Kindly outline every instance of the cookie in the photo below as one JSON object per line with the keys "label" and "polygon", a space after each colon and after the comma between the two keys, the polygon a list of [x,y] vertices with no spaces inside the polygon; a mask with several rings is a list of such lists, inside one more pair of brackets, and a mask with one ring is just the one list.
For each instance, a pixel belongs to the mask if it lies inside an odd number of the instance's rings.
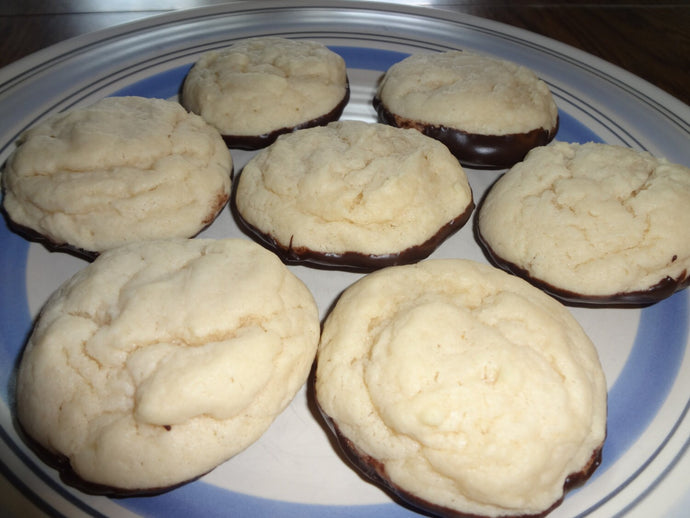
{"label": "cookie", "polygon": [[31,442],[72,483],[84,491],[119,496],[162,492],[201,476],[255,442],[305,383],[315,356],[320,331],[318,311],[310,291],[274,255],[249,240],[176,239],[130,244],[104,253],[59,288],[43,308],[27,344],[18,369],[16,392],[18,421]]}
{"label": "cookie", "polygon": [[8,160],[2,178],[4,191],[3,208],[12,225],[29,238],[42,240],[51,247],[71,249],[91,258],[105,250],[131,242],[155,239],[192,237],[210,224],[226,204],[230,194],[232,175],[232,159],[218,132],[199,117],[188,113],[176,102],[138,97],[109,97],[86,107],[58,114],[28,130],[20,137],[15,150]]}
{"label": "cookie", "polygon": [[353,467],[379,485],[421,511],[442,516],[498,517],[542,515],[559,504],[566,489],[585,480],[598,466],[606,430],[607,398],[605,378],[594,346],[574,318],[559,302],[517,277],[490,266],[462,259],[433,259],[410,265],[386,268],[363,277],[344,292],[325,321],[318,352],[314,388],[318,406]]}
{"label": "cookie", "polygon": [[496,264],[526,279],[564,301],[583,304],[640,305],[657,302],[690,285],[690,242],[688,231],[690,224],[690,169],[653,156],[649,153],[620,146],[595,143],[582,144],[555,142],[550,145],[536,149],[498,180],[486,196],[478,213],[476,233],[489,258]]}
{"label": "cookie", "polygon": [[191,111],[200,115],[219,130],[229,147],[251,150],[265,147],[274,141],[278,135],[302,128],[326,124],[339,118],[349,99],[349,86],[345,63],[342,57],[318,42],[271,37],[259,37],[241,41],[225,49],[210,51],[200,57],[187,75],[182,90],[182,104]]}
{"label": "cookie", "polygon": [[438,53],[414,54],[391,66],[380,81],[373,103],[380,121],[398,127],[414,128],[445,143],[464,166],[481,169],[509,167],[521,160],[531,148],[546,144],[554,138],[558,128],[558,110],[547,84],[536,76],[530,69],[508,61],[464,51],[449,51]]}
{"label": "cookie", "polygon": [[439,244],[467,221],[474,207],[471,190],[464,171],[444,145],[415,131],[396,128],[380,124],[349,120],[334,122],[324,127],[305,129],[283,136],[248,162],[237,181],[230,204],[239,223],[249,234],[282,257],[285,262],[363,271],[371,270],[385,266],[413,262],[428,256]]}

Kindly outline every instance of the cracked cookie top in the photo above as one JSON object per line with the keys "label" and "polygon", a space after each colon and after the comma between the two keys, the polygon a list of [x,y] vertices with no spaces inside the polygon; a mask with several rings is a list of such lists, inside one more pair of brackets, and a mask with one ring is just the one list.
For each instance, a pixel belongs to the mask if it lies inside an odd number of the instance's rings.
{"label": "cracked cookie top", "polygon": [[15,224],[31,230],[52,244],[97,253],[133,241],[174,237],[191,237],[210,224],[229,199],[233,159],[218,132],[197,115],[189,114],[178,102],[138,97],[109,97],[88,106],[56,115],[25,132],[21,137],[3,172],[4,209]]}
{"label": "cracked cookie top", "polygon": [[690,169],[653,156],[649,153],[614,145],[591,143],[581,144],[557,142],[535,149],[497,181],[483,200],[477,219],[478,236],[492,259],[501,266],[525,277],[563,299],[597,303],[647,303],[663,298],[688,285],[690,266],[690,210]]}
{"label": "cracked cookie top", "polygon": [[431,253],[442,241],[466,222],[474,206],[471,189],[464,170],[446,147],[414,130],[396,128],[381,124],[350,120],[344,120],[282,136],[273,144],[259,153],[244,167],[231,203],[241,218],[257,236],[270,243],[276,251],[288,260],[320,261],[339,267],[353,267],[359,265],[380,266],[417,260]]}
{"label": "cracked cookie top", "polygon": [[103,254],[59,288],[44,307],[22,357],[17,376],[17,416],[25,432],[46,450],[68,460],[68,466],[84,483],[107,487],[114,495],[163,490],[201,476],[256,441],[305,383],[314,358],[320,332],[318,311],[310,291],[273,254],[249,240],[172,240],[130,244]]}
{"label": "cracked cookie top", "polygon": [[291,128],[317,119],[335,110],[349,94],[345,62],[342,57],[319,42],[272,37],[258,37],[240,41],[226,48],[207,52],[197,60],[184,81],[181,103],[191,111],[199,114],[226,136],[234,137],[263,135],[285,128]]}
{"label": "cracked cookie top", "polygon": [[414,54],[395,64],[388,69],[378,87],[376,96],[390,112],[398,116],[423,123],[440,125],[474,134],[493,135],[522,134],[538,128],[550,130],[557,125],[558,111],[547,84],[538,78],[532,70],[509,61],[465,51],[446,51],[448,52]]}
{"label": "cracked cookie top", "polygon": [[415,506],[443,516],[510,516],[539,515],[559,503],[572,478],[586,479],[594,469],[606,432],[606,384],[595,348],[567,308],[523,280],[487,265],[460,259],[437,259],[383,269],[362,278],[343,293],[324,323],[318,355],[315,388],[318,404],[356,467]]}

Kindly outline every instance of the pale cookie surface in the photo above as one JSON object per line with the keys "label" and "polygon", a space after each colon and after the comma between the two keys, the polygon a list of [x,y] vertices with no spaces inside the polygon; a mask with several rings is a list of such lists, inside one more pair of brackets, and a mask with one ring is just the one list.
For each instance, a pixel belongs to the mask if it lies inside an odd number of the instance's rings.
{"label": "pale cookie surface", "polygon": [[464,51],[449,51],[441,53],[414,54],[395,64],[386,72],[377,90],[377,96],[389,111],[398,116],[425,123],[444,126],[473,134],[490,135],[523,134],[539,128],[550,130],[557,125],[558,111],[548,86],[529,69],[508,61]]}
{"label": "pale cookie surface", "polygon": [[201,56],[190,71],[183,85],[182,102],[189,110],[202,116],[224,135],[239,136],[256,136],[269,133],[279,129],[293,127],[328,114],[345,98],[348,92],[346,68],[343,58],[318,42],[269,37],[262,37],[240,41],[225,49],[211,51]]}
{"label": "pale cookie surface", "polygon": [[690,169],[630,148],[596,143],[576,144],[558,142],[532,151],[522,163],[516,165],[495,184],[484,200],[478,216],[478,228],[480,239],[497,263],[525,276],[542,287],[566,299],[589,301],[646,303],[665,297],[687,285],[690,268],[690,209]]}
{"label": "pale cookie surface", "polygon": [[219,133],[199,117],[188,113],[177,102],[137,97],[112,97],[101,100],[90,106],[59,114],[29,130],[20,137],[17,148],[8,161],[2,176],[4,191],[4,208],[13,222],[36,233],[52,244],[97,253],[129,242],[172,237],[192,237],[212,222],[229,198],[232,174],[232,159]]}
{"label": "pale cookie surface", "polygon": [[112,488],[115,495],[174,486],[204,474],[256,441],[289,402],[306,380],[315,355],[320,331],[317,307],[309,290],[272,254],[249,240],[215,240],[196,239],[158,241],[129,245],[105,253],[57,290],[44,308],[22,358],[17,381],[17,418],[28,435],[49,451],[68,458],[71,469],[84,481]]}
{"label": "pale cookie surface", "polygon": [[459,259],[446,259],[388,268],[370,274],[347,289],[325,321],[318,353],[315,387],[319,407],[343,437],[352,442],[361,457],[373,459],[392,488],[414,504],[450,516],[453,512],[476,516],[512,516],[541,513],[559,502],[568,476],[588,469],[592,458],[601,448],[606,432],[606,384],[596,350],[577,322],[560,303],[518,278],[490,266]]}
{"label": "pale cookie surface", "polygon": [[394,261],[397,254],[416,247],[427,248],[422,252],[427,256],[448,233],[464,224],[474,206],[470,187],[464,171],[457,161],[443,145],[415,131],[356,121],[338,121],[323,127],[307,129],[283,136],[252,159],[243,169],[232,201],[242,219],[257,232],[275,241],[279,253],[294,254],[298,260],[301,253],[321,255],[348,264],[347,254],[377,257]]}

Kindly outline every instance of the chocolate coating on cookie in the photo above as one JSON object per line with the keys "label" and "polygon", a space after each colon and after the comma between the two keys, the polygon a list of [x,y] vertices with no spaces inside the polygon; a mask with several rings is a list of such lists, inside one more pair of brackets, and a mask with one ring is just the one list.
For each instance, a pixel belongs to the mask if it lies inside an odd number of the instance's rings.
{"label": "chocolate coating on cookie", "polygon": [[23,440],[42,462],[58,472],[62,482],[86,494],[114,498],[123,498],[156,496],[173,490],[195,481],[204,476],[203,474],[188,480],[164,487],[152,487],[127,489],[91,482],[78,475],[72,467],[68,457],[48,450],[27,434],[19,423],[17,431]]}
{"label": "chocolate coating on cookie", "polygon": [[517,133],[501,135],[493,135],[475,134],[442,125],[438,125],[411,120],[391,113],[377,96],[373,101],[373,105],[377,112],[379,121],[396,127],[416,129],[424,134],[441,142],[446,145],[454,156],[465,166],[477,169],[497,169],[509,167],[522,160],[530,149],[547,144],[556,136],[559,124],[557,119],[555,127],[550,129],[538,128],[525,133]]}
{"label": "chocolate coating on cookie", "polygon": [[525,269],[509,261],[503,259],[495,253],[482,237],[475,222],[474,232],[478,243],[491,263],[500,268],[522,278],[566,304],[575,306],[608,307],[643,307],[657,303],[686,288],[690,285],[690,276],[685,269],[677,278],[665,277],[655,284],[644,290],[639,290],[628,292],[613,293],[609,295],[587,295],[560,288],[533,276]]}
{"label": "chocolate coating on cookie", "polygon": [[305,265],[327,269],[336,269],[357,272],[370,272],[383,267],[414,263],[427,257],[449,237],[462,228],[469,219],[474,208],[474,203],[470,203],[464,212],[444,225],[435,235],[425,242],[419,245],[410,247],[402,251],[376,255],[357,252],[331,253],[315,251],[304,247],[283,246],[268,234],[262,232],[243,219],[235,204],[235,195],[236,189],[234,187],[230,205],[233,215],[239,227],[245,232],[249,234],[264,246],[278,255],[284,263],[294,265]]}
{"label": "chocolate coating on cookie", "polygon": [[[72,245],[68,243],[61,242],[57,242],[29,227],[18,224],[12,220],[3,208],[0,208],[0,212],[4,216],[9,229],[29,241],[37,243],[43,246],[50,252],[54,252],[65,253],[90,262],[96,259],[102,253],[99,251],[89,250]],[[192,238],[197,236],[212,224],[228,202],[229,196],[224,193],[217,197],[215,207],[201,224],[205,225],[195,234],[188,237]],[[232,180],[233,172],[231,167],[230,177]]]}
{"label": "chocolate coating on cookie", "polygon": [[329,112],[323,115],[295,126],[282,128],[260,135],[221,135],[229,148],[249,150],[256,150],[266,147],[274,142],[280,135],[307,128],[324,125],[339,119],[349,101],[350,93],[349,82],[348,82],[345,94],[342,100]]}
{"label": "chocolate coating on cookie", "polygon": [[90,262],[94,260],[100,253],[91,251],[62,243],[56,243],[45,236],[28,227],[14,223],[3,208],[2,213],[7,225],[10,230],[28,241],[40,244],[45,247],[48,251],[65,253]]}
{"label": "chocolate coating on cookie", "polygon": [[[395,498],[400,499],[402,503],[435,516],[447,518],[487,518],[483,515],[463,513],[447,507],[440,506],[416,496],[392,482],[386,472],[385,465],[381,462],[363,452],[350,440],[342,434],[332,419],[317,405],[323,419],[335,437],[338,446],[349,462],[360,472],[374,483],[388,491]],[[584,484],[601,464],[602,456],[602,448],[600,447],[594,451],[588,464],[581,470],[568,476],[564,482],[563,491],[563,496],[549,508],[539,513],[529,514],[505,515],[500,518],[543,518],[560,505],[566,493]]]}

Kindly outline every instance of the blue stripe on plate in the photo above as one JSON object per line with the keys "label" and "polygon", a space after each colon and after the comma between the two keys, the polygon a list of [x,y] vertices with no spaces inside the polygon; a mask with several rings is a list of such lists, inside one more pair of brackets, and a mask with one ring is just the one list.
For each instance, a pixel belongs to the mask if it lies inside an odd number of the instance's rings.
{"label": "blue stripe on plate", "polygon": [[[178,94],[184,79],[192,64],[177,67],[142,80],[121,89],[114,93],[115,96],[140,96],[160,98],[169,98]],[[330,49],[342,56],[348,69],[360,69],[384,71],[393,64],[409,56],[409,54],[395,51],[370,49],[358,47],[336,46],[331,46]]]}
{"label": "blue stripe on plate", "polygon": [[331,50],[339,54],[345,60],[346,68],[384,71],[394,64],[409,56],[409,54],[395,51],[386,50],[344,46],[328,46]]}
{"label": "blue stripe on plate", "polygon": [[645,430],[664,401],[677,376],[685,351],[688,338],[688,292],[680,292],[671,297],[645,309],[641,313],[639,326],[633,347],[621,373],[609,391],[609,407],[608,420],[610,433],[603,450],[602,468],[606,469],[625,453]]}
{"label": "blue stripe on plate", "polygon": [[31,321],[26,293],[26,260],[28,252],[28,242],[9,230],[3,223],[0,227],[0,366],[0,397],[10,405],[9,400],[14,391],[14,366],[31,326]]}
{"label": "blue stripe on plate", "polygon": [[194,502],[194,515],[209,518],[233,516],[250,516],[254,518],[279,516],[283,518],[320,518],[324,517],[363,518],[369,517],[384,518],[400,518],[418,516],[418,514],[404,507],[391,503],[352,506],[348,505],[339,506],[306,504],[272,500],[233,492],[202,482],[196,482],[158,497],[125,499],[119,502],[129,510],[146,516],[164,516],[168,518],[188,518],[190,511],[188,502]]}
{"label": "blue stripe on plate", "polygon": [[142,80],[117,91],[113,96],[136,96],[167,99],[172,97],[178,94],[185,77],[192,65],[191,64],[174,68]]}

